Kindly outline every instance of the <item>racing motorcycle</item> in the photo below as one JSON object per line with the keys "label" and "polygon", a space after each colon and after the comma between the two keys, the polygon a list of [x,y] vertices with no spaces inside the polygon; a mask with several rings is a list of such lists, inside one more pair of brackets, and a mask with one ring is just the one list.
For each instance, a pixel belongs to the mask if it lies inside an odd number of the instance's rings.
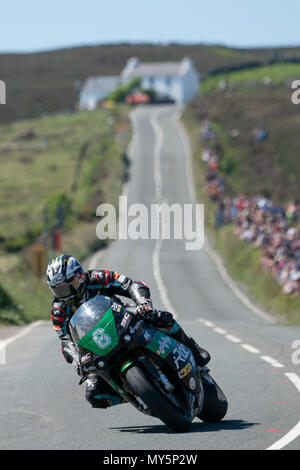
{"label": "racing motorcycle", "polygon": [[167,335],[155,329],[139,315],[135,313],[135,308],[123,305],[121,301],[102,295],[97,295],[85,303],[75,312],[70,321],[70,330],[73,341],[77,345],[81,366],[86,367],[89,372],[98,374],[119,394],[140,411],[148,415],[158,418],[174,431],[187,431],[196,416],[204,422],[218,422],[226,415],[228,405],[226,397],[209,373],[208,367],[201,368],[197,366],[191,350]]}

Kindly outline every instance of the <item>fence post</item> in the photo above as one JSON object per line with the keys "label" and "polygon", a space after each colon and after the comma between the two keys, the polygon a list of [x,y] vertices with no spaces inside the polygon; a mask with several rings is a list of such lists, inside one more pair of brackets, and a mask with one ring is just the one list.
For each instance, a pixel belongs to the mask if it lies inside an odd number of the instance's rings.
{"label": "fence post", "polygon": [[45,273],[46,267],[46,251],[45,247],[40,247],[36,246],[32,248],[32,267],[33,275],[38,278],[42,277]]}

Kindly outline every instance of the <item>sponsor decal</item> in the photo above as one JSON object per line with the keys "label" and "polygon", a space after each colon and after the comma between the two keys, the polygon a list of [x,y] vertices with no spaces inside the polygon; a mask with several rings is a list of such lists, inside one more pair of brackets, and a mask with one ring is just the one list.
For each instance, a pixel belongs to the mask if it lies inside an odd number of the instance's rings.
{"label": "sponsor decal", "polygon": [[146,330],[144,334],[144,338],[146,342],[147,343],[149,343],[150,342],[152,338],[151,334],[147,331]]}
{"label": "sponsor decal", "polygon": [[112,310],[118,312],[122,311],[121,310],[121,305],[117,303],[114,302],[111,307]]}
{"label": "sponsor decal", "polygon": [[132,335],[134,335],[136,331],[137,331],[141,324],[141,323],[140,319],[132,328],[131,326],[129,330]]}
{"label": "sponsor decal", "polygon": [[180,363],[185,363],[188,358],[189,358],[190,354],[190,350],[186,348],[183,344],[179,343],[173,350],[173,358],[175,363],[178,370],[180,369]]}
{"label": "sponsor decal", "polygon": [[94,387],[97,381],[97,379],[95,378],[88,378],[86,383],[87,387]]}
{"label": "sponsor decal", "polygon": [[158,343],[159,345],[159,351],[161,354],[165,354],[166,350],[168,350],[169,347],[172,342],[169,336],[165,335],[166,336],[162,336]]}
{"label": "sponsor decal", "polygon": [[127,329],[129,323],[132,317],[128,312],[126,312],[121,322],[121,326],[125,329]]}
{"label": "sponsor decal", "polygon": [[188,362],[185,367],[178,372],[178,374],[181,379],[187,375],[192,369],[192,364],[189,362]]}
{"label": "sponsor decal", "polygon": [[92,339],[97,345],[100,349],[106,349],[111,343],[111,337],[107,334],[106,334],[104,329],[102,328],[98,328],[93,332],[92,337]]}
{"label": "sponsor decal", "polygon": [[90,353],[87,354],[81,357],[81,365],[84,365],[91,361],[92,357],[92,354]]}

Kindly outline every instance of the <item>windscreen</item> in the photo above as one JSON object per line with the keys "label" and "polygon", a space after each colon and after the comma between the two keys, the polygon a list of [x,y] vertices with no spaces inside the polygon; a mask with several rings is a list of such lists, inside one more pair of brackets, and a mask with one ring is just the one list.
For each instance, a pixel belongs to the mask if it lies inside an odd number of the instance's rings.
{"label": "windscreen", "polygon": [[74,342],[78,341],[84,336],[90,332],[100,321],[111,306],[111,298],[104,296],[98,295],[85,303],[75,312],[70,321],[70,331]]}

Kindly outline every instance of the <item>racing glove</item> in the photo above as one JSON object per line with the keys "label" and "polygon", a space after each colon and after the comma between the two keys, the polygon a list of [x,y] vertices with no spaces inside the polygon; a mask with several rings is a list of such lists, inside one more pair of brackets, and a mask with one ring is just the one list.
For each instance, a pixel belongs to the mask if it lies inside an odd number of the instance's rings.
{"label": "racing glove", "polygon": [[160,328],[164,328],[168,329],[172,327],[174,323],[174,319],[172,314],[170,312],[159,310],[153,310],[153,311],[147,314],[146,315],[145,319],[156,327]]}
{"label": "racing glove", "polygon": [[80,361],[78,352],[75,345],[72,341],[64,339],[63,338],[61,345],[61,350],[64,357],[67,362],[71,364],[74,360],[79,363]]}
{"label": "racing glove", "polygon": [[145,302],[144,302],[136,307],[136,312],[142,316],[146,318],[152,311],[153,313],[153,305],[151,299],[145,299]]}

